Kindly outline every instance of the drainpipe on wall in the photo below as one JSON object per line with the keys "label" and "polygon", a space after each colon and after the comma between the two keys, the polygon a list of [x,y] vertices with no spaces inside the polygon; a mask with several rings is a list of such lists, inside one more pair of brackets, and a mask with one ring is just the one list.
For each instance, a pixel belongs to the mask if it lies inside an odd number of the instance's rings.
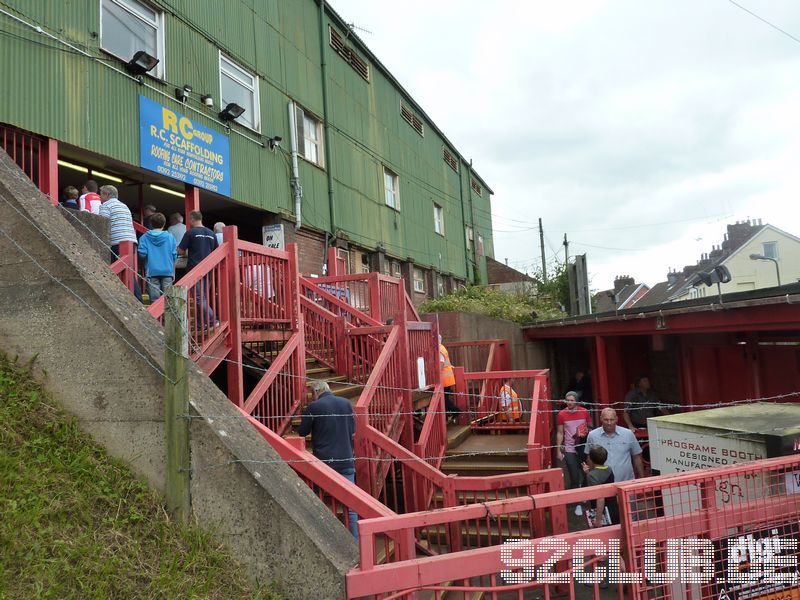
{"label": "drainpipe on wall", "polygon": [[294,102],[290,101],[288,105],[290,129],[291,157],[291,173],[290,184],[294,200],[295,212],[295,230],[300,230],[302,223],[302,206],[301,202],[302,198],[302,187],[300,184],[298,162],[298,145],[296,121],[296,110]]}
{"label": "drainpipe on wall", "polygon": [[[336,235],[335,211],[334,202],[334,191],[332,169],[332,156],[330,150],[330,139],[327,70],[326,57],[325,28],[325,0],[319,0],[319,35],[322,91],[323,107],[323,116],[325,163],[327,179],[330,222],[330,231],[332,239],[331,244],[335,243]],[[327,252],[324,258],[327,267]],[[326,268],[323,272],[327,272]]]}
{"label": "drainpipe on wall", "polygon": [[[459,188],[461,209],[463,230],[465,245],[465,280],[469,280],[470,276],[470,260],[469,251],[467,247],[466,227],[467,227],[465,208],[464,203],[463,172],[464,162],[459,153]],[[474,228],[473,223],[469,225],[472,227],[474,233]]]}

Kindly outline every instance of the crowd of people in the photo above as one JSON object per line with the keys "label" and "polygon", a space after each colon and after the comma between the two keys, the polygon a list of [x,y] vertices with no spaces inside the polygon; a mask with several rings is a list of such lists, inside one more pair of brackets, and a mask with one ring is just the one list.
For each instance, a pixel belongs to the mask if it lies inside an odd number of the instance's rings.
{"label": "crowd of people", "polygon": [[[150,302],[156,301],[179,279],[200,262],[222,243],[224,222],[215,223],[213,231],[203,225],[203,215],[198,211],[191,212],[188,217],[188,228],[181,213],[175,212],[167,217],[154,206],[149,204],[143,207],[141,223],[148,231],[139,235],[135,229],[133,216],[128,206],[120,200],[117,188],[112,185],[99,186],[94,180],[87,180],[79,191],[74,185],[63,188],[61,206],[66,209],[88,212],[109,219],[109,241],[112,262],[120,258],[120,243],[132,242],[142,264]],[[202,306],[206,322],[213,323],[214,317],[201,286],[198,304]],[[137,275],[134,279],[134,294],[140,302],[144,300]]]}
{"label": "crowd of people", "polygon": [[[592,401],[591,382],[583,372],[578,371],[570,383],[571,389],[564,394],[565,407],[558,412],[556,433],[557,457],[562,463],[568,478],[570,488],[627,481],[646,476],[640,439],[646,438],[647,419],[668,413],[652,389],[649,377],[640,375],[625,397],[622,409],[622,417],[626,426],[619,426],[617,408],[605,407],[599,410],[599,424],[595,425],[592,413],[598,411]],[[619,523],[619,512],[614,499],[593,501],[588,507],[587,518],[590,527],[596,527]],[[575,506],[575,514],[581,516],[585,509],[580,503]]]}

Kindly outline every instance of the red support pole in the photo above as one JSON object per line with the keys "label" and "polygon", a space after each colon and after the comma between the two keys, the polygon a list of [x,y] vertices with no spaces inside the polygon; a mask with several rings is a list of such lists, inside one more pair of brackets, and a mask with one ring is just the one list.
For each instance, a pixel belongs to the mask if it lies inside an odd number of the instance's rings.
{"label": "red support pole", "polygon": [[41,191],[49,197],[50,201],[54,206],[58,204],[59,189],[58,188],[58,142],[54,139],[41,140],[39,147],[39,157],[40,163],[39,174],[40,178],[39,187]]}
{"label": "red support pole", "polygon": [[598,387],[597,390],[597,406],[604,408],[609,406],[610,402],[610,396],[607,357],[607,352],[605,340],[602,336],[595,336],[595,344],[597,371],[595,375]]}
{"label": "red support pole", "polygon": [[306,372],[305,349],[304,320],[300,306],[300,283],[298,253],[298,247],[296,243],[286,244],[286,249],[289,256],[289,267],[288,271],[289,283],[286,287],[289,291],[290,296],[289,301],[293,313],[290,317],[293,325],[293,331],[299,335],[299,341],[297,351],[298,360],[296,386],[296,392],[301,406],[305,406],[306,394]]}
{"label": "red support pole", "polygon": [[189,220],[189,213],[193,211],[200,211],[199,190],[198,188],[189,184],[185,184],[185,213],[184,218],[188,228]]}
{"label": "red support pole", "polygon": [[230,350],[229,359],[227,366],[227,390],[228,398],[237,406],[242,407],[245,399],[243,385],[241,315],[240,282],[240,275],[238,249],[238,229],[234,226],[228,226],[223,231],[223,241],[230,244],[226,260],[227,281],[228,287],[228,310]]}
{"label": "red support pole", "polygon": [[[413,406],[411,388],[416,386],[411,383],[415,380],[411,372],[416,373],[416,360],[412,366],[409,348],[409,339],[405,312],[398,310],[398,321],[393,322],[395,326],[400,325],[400,335],[396,351],[400,357],[401,373],[401,384],[403,397],[402,401],[403,411],[403,428],[400,438],[400,443],[406,448],[413,451]],[[400,306],[404,306],[405,300],[405,291],[401,286],[397,286],[397,301]],[[377,285],[377,273],[375,280]]]}
{"label": "red support pole", "polygon": [[386,315],[382,315],[379,282],[379,273],[370,273],[368,277],[369,301],[369,312],[371,317],[383,323]]}
{"label": "red support pole", "polygon": [[125,266],[122,272],[122,282],[129,290],[133,291],[134,287],[134,276],[136,265],[136,259],[133,247],[133,242],[128,241],[124,241],[119,243],[119,257]]}
{"label": "red support pole", "polygon": [[[327,261],[327,276],[337,276],[341,274],[338,271],[337,252],[337,248],[333,246],[328,248]],[[345,273],[341,273],[342,275]]]}

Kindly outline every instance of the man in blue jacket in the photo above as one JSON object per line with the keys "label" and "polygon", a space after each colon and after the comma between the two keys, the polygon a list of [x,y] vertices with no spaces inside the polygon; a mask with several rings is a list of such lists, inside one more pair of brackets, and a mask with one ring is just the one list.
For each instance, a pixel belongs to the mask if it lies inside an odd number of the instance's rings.
{"label": "man in blue jacket", "polygon": [[[320,380],[313,380],[308,384],[314,400],[306,408],[297,431],[302,436],[312,435],[313,454],[355,485],[355,474],[353,448],[353,438],[355,431],[355,419],[351,403],[347,399],[336,396],[332,393],[327,382]],[[357,522],[358,518],[354,510],[349,510],[349,528],[352,535],[358,539]]]}
{"label": "man in blue jacket", "polygon": [[146,260],[146,274],[150,301],[154,302],[172,286],[174,278],[174,266],[177,255],[175,238],[168,232],[163,230],[166,220],[162,213],[154,213],[150,218],[151,230],[142,235],[139,241],[138,253],[140,257]]}

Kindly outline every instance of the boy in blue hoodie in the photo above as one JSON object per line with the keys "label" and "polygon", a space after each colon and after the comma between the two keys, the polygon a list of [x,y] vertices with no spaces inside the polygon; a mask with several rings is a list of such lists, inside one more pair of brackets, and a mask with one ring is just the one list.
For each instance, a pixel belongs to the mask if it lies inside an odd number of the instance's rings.
{"label": "boy in blue hoodie", "polygon": [[172,286],[174,278],[174,265],[177,254],[175,238],[168,232],[163,230],[166,220],[162,213],[155,213],[150,218],[150,222],[153,228],[140,237],[138,249],[138,253],[141,258],[146,260],[146,274],[150,301],[154,302]]}

